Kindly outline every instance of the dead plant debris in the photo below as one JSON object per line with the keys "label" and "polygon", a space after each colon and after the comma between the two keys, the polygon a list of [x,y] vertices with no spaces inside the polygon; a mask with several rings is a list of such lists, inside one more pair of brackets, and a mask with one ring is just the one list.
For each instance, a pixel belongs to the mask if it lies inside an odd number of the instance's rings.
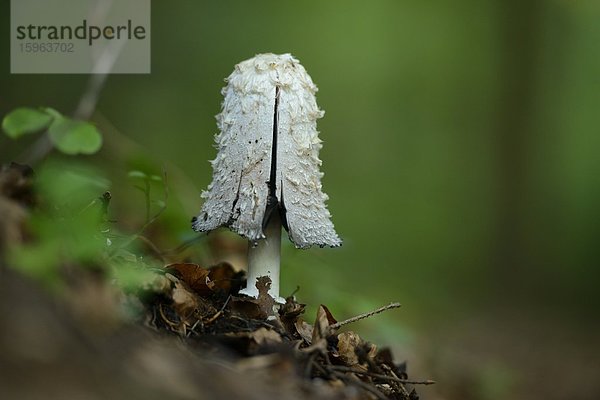
{"label": "dead plant debris", "polygon": [[[357,398],[374,399],[419,399],[414,386],[434,384],[431,380],[414,381],[408,379],[405,363],[396,363],[389,348],[379,349],[352,331],[339,332],[340,328],[383,311],[399,307],[397,302],[370,312],[339,322],[324,304],[320,306],[313,324],[308,323],[304,318],[305,305],[297,302],[294,297],[288,297],[285,304],[278,307],[267,293],[271,283],[268,277],[260,278],[256,284],[260,294],[257,299],[238,294],[240,277],[228,263],[222,263],[210,268],[204,268],[195,264],[172,264],[165,267],[164,275],[170,283],[169,291],[162,289],[146,299],[145,305],[149,316],[149,325],[156,330],[178,335],[191,344],[216,352],[235,354],[237,367],[242,370],[259,369],[275,373],[283,368],[292,369],[309,382],[324,382],[333,388],[353,386],[361,395]],[[155,279],[163,281],[150,287],[164,288],[164,277],[160,276]]]}

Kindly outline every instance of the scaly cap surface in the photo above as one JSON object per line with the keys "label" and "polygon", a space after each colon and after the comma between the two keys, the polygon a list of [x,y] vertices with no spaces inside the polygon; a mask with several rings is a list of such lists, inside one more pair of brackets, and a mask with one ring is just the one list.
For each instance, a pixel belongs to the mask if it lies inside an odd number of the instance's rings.
{"label": "scaly cap surface", "polygon": [[313,245],[326,246],[340,246],[341,242],[331,221],[331,216],[326,206],[327,195],[322,191],[319,152],[322,146],[315,123],[325,113],[318,108],[315,97],[317,88],[301,64],[290,55],[261,54],[238,64],[232,74],[226,79],[227,85],[222,91],[224,98],[221,113],[216,117],[220,131],[215,138],[218,154],[212,162],[214,179],[202,195],[206,200],[198,217],[194,220],[193,228],[198,231],[209,231],[221,226],[228,226],[234,231],[250,240],[259,240],[263,238],[263,225],[269,192],[273,138],[274,113],[277,112],[276,181],[276,198],[283,207],[290,240],[299,248],[306,248]]}

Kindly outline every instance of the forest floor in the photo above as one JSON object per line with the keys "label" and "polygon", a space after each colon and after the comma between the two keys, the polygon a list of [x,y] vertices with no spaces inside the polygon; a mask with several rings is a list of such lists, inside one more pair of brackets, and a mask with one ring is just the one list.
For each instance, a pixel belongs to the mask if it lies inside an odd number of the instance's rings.
{"label": "forest floor", "polygon": [[[352,322],[398,306],[392,304],[354,318],[338,322],[324,304],[319,307],[316,317],[305,319],[305,306],[289,296],[284,305],[276,305],[268,293],[270,279],[261,277],[256,284],[260,294],[256,300],[237,293],[245,283],[244,273],[224,262],[208,268],[192,263],[174,263],[151,267],[151,273],[133,277],[135,284],[123,285],[123,274],[114,275],[102,267],[104,255],[94,253],[85,263],[62,255],[72,250],[61,247],[56,268],[47,268],[55,259],[52,252],[44,250],[43,222],[29,223],[32,207],[36,202],[31,171],[26,167],[11,164],[0,172],[0,347],[0,386],[3,398],[22,399],[231,399],[419,399],[414,386],[433,384],[430,380],[414,381],[409,379],[405,363],[395,360],[389,348],[379,348],[347,328]],[[19,258],[5,257],[7,248],[35,243],[36,247],[26,248]],[[31,270],[22,262],[38,254],[44,255],[36,270]],[[51,220],[52,227],[65,221],[64,213]],[[75,237],[70,243],[79,243],[81,238]],[[47,284],[49,274],[54,285]]]}

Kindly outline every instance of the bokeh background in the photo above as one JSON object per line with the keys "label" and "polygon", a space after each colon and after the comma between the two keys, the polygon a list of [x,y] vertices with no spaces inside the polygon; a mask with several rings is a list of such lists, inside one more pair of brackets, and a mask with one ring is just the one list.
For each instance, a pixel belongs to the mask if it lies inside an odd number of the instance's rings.
{"label": "bokeh background", "polygon": [[[319,123],[322,138],[323,182],[336,228],[345,241],[342,248],[299,251],[288,243],[284,248],[282,286],[284,295],[299,286],[299,298],[313,307],[324,302],[340,320],[394,300],[403,303],[402,309],[365,321],[355,328],[367,339],[394,346],[398,358],[408,359],[410,376],[435,379],[439,384],[419,391],[424,399],[596,399],[600,397],[598,294],[600,255],[600,2],[593,0],[458,0],[447,2],[390,0],[372,1],[180,1],[154,1],[152,7],[152,73],[148,75],[111,75],[105,85],[92,119],[105,135],[105,146],[98,155],[89,158],[112,180],[114,218],[133,226],[143,219],[143,200],[125,176],[131,168],[165,169],[170,177],[170,201],[160,223],[166,240],[174,245],[194,237],[188,222],[201,206],[200,192],[212,179],[208,160],[214,158],[215,114],[219,113],[223,80],[238,62],[261,52],[291,53],[300,60],[319,87],[318,103],[327,113]],[[68,114],[75,110],[90,77],[83,75],[9,75],[9,1],[0,5],[0,115],[18,106],[50,106]],[[13,141],[0,136],[0,161],[20,161],[32,140]],[[202,263],[219,258],[201,241]],[[244,242],[219,232],[232,249],[244,248]]]}

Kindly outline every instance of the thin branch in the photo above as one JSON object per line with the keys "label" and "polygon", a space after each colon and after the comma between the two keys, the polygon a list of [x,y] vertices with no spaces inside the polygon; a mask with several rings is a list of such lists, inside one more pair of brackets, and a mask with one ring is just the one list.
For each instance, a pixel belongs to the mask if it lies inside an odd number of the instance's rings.
{"label": "thin branch", "polygon": [[222,315],[227,305],[232,297],[233,296],[229,295],[226,301],[219,311],[215,313],[212,317],[207,320],[205,324],[207,325],[212,323],[213,322]]}
{"label": "thin branch", "polygon": [[374,395],[381,400],[388,400],[388,397],[382,393],[374,387],[365,383],[361,381],[355,377],[349,376],[333,370],[332,375],[341,380],[345,381],[350,384],[352,384]]}
{"label": "thin branch", "polygon": [[329,331],[334,331],[345,325],[364,319],[388,310],[401,307],[401,304],[396,302],[397,303],[391,303],[386,306],[378,308],[378,309],[362,314],[356,316],[340,322],[338,322],[329,326]]}
{"label": "thin branch", "polygon": [[431,385],[436,383],[435,381],[431,380],[416,381],[404,379],[399,378],[382,374],[374,373],[367,371],[358,370],[351,367],[335,365],[332,365],[327,367],[335,371],[348,372],[368,376],[379,379],[385,380],[392,381],[404,384],[423,385]]}
{"label": "thin branch", "polygon": [[135,236],[137,237],[135,238],[146,244],[154,254],[155,256],[159,258],[161,262],[165,262],[165,259],[162,254],[159,248],[148,238],[143,235],[139,234]]}
{"label": "thin branch", "polygon": [[199,235],[195,236],[192,238],[185,241],[176,247],[171,249],[164,250],[161,255],[175,255],[180,253],[197,242],[202,240],[206,238],[206,234],[202,234],[204,235]]}
{"label": "thin branch", "polygon": [[[405,397],[406,398],[410,398],[410,394],[407,390],[404,384],[394,381],[390,381],[390,385],[394,387],[395,387],[395,389],[401,392]],[[380,366],[393,377],[397,379],[399,379],[394,370],[384,363]]]}

